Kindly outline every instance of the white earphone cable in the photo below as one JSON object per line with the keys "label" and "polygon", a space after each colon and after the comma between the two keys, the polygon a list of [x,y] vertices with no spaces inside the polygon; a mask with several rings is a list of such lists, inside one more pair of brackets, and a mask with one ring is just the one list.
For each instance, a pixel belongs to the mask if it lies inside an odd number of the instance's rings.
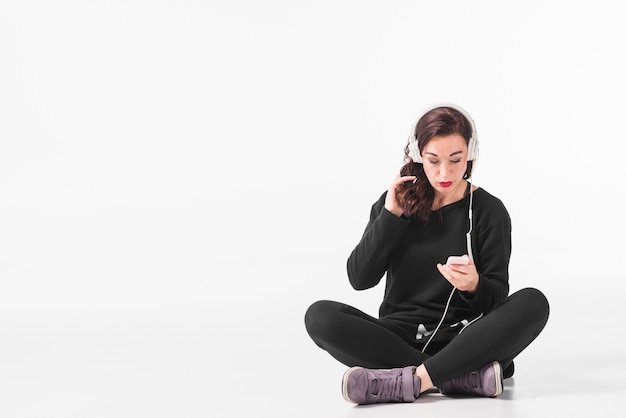
{"label": "white earphone cable", "polygon": [[454,286],[448,298],[444,312],[439,323],[424,346],[421,350],[423,354],[424,352],[428,346],[435,335],[438,331],[444,320],[451,301],[451,299],[456,289]]}
{"label": "white earphone cable", "polygon": [[[467,249],[470,260],[474,263],[474,261],[471,244],[471,235],[473,223],[472,215],[473,195],[471,176],[468,180],[470,192],[470,198],[468,214],[469,220],[469,229],[466,235],[467,243]],[[421,351],[423,354],[435,335],[438,331],[442,324],[449,308],[452,297],[456,289],[454,286],[448,298],[444,311],[440,320],[438,324]],[[471,324],[482,316],[482,314],[477,318],[476,318],[460,330],[462,333],[466,326]]]}

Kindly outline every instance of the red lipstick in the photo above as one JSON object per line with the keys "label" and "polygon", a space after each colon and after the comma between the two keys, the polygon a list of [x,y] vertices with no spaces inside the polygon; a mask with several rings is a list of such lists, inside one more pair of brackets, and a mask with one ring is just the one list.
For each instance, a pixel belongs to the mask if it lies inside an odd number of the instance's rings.
{"label": "red lipstick", "polygon": [[450,187],[452,184],[452,182],[450,181],[446,182],[439,182],[439,185],[444,188]]}

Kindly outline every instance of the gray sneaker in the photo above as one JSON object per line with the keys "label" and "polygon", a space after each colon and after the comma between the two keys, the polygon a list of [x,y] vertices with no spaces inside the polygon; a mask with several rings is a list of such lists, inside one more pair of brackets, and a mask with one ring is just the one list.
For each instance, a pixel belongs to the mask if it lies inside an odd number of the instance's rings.
{"label": "gray sneaker", "polygon": [[344,374],[342,382],[342,391],[344,399],[349,402],[357,404],[367,404],[389,402],[412,402],[419,396],[420,392],[421,382],[420,378],[414,375],[416,367],[412,366],[402,368],[384,369],[368,369],[360,367],[353,367],[347,370]]}
{"label": "gray sneaker", "polygon": [[451,380],[438,386],[440,392],[445,395],[468,395],[490,397],[497,397],[503,392],[503,375],[501,366],[499,362],[495,361],[478,370]]}

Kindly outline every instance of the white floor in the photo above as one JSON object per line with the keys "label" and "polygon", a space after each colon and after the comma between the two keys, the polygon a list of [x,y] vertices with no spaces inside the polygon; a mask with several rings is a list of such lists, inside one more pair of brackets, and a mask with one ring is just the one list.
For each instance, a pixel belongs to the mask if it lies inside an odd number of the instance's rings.
{"label": "white floor", "polygon": [[[247,273],[247,284],[258,273],[259,284],[237,294],[239,274],[225,274],[222,282],[192,278],[93,277],[12,279],[3,281],[0,288],[0,416],[10,418],[37,417],[227,417],[232,416],[285,417],[454,416],[474,417],[493,416],[522,417],[553,416],[556,410],[568,417],[623,416],[626,392],[623,329],[620,323],[626,313],[620,293],[611,282],[601,282],[601,273],[594,288],[542,286],[552,303],[552,316],[543,334],[518,358],[516,375],[507,381],[504,393],[499,399],[451,399],[432,392],[412,404],[355,406],[345,403],[340,394],[340,379],[345,368],[309,341],[301,320],[308,303],[327,294],[369,310],[375,308],[376,292],[357,293],[335,283],[336,292],[328,291],[328,279],[317,289],[311,281],[289,280],[289,269],[274,275],[274,281],[260,280],[278,266],[258,263],[246,266],[230,266],[233,273]],[[306,275],[321,273],[312,269]]]}

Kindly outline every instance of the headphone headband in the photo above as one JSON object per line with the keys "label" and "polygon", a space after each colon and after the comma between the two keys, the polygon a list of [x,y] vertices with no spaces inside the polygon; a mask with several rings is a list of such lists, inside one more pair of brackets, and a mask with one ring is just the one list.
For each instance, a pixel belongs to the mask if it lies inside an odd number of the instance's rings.
{"label": "headphone headband", "polygon": [[450,103],[440,103],[429,107],[423,111],[421,115],[413,125],[408,139],[409,155],[415,163],[423,163],[415,134],[417,124],[422,117],[427,113],[437,108],[446,107],[454,109],[463,115],[471,125],[472,133],[468,143],[468,161],[475,161],[478,157],[478,139],[477,132],[474,120],[471,117],[464,109],[457,105]]}

